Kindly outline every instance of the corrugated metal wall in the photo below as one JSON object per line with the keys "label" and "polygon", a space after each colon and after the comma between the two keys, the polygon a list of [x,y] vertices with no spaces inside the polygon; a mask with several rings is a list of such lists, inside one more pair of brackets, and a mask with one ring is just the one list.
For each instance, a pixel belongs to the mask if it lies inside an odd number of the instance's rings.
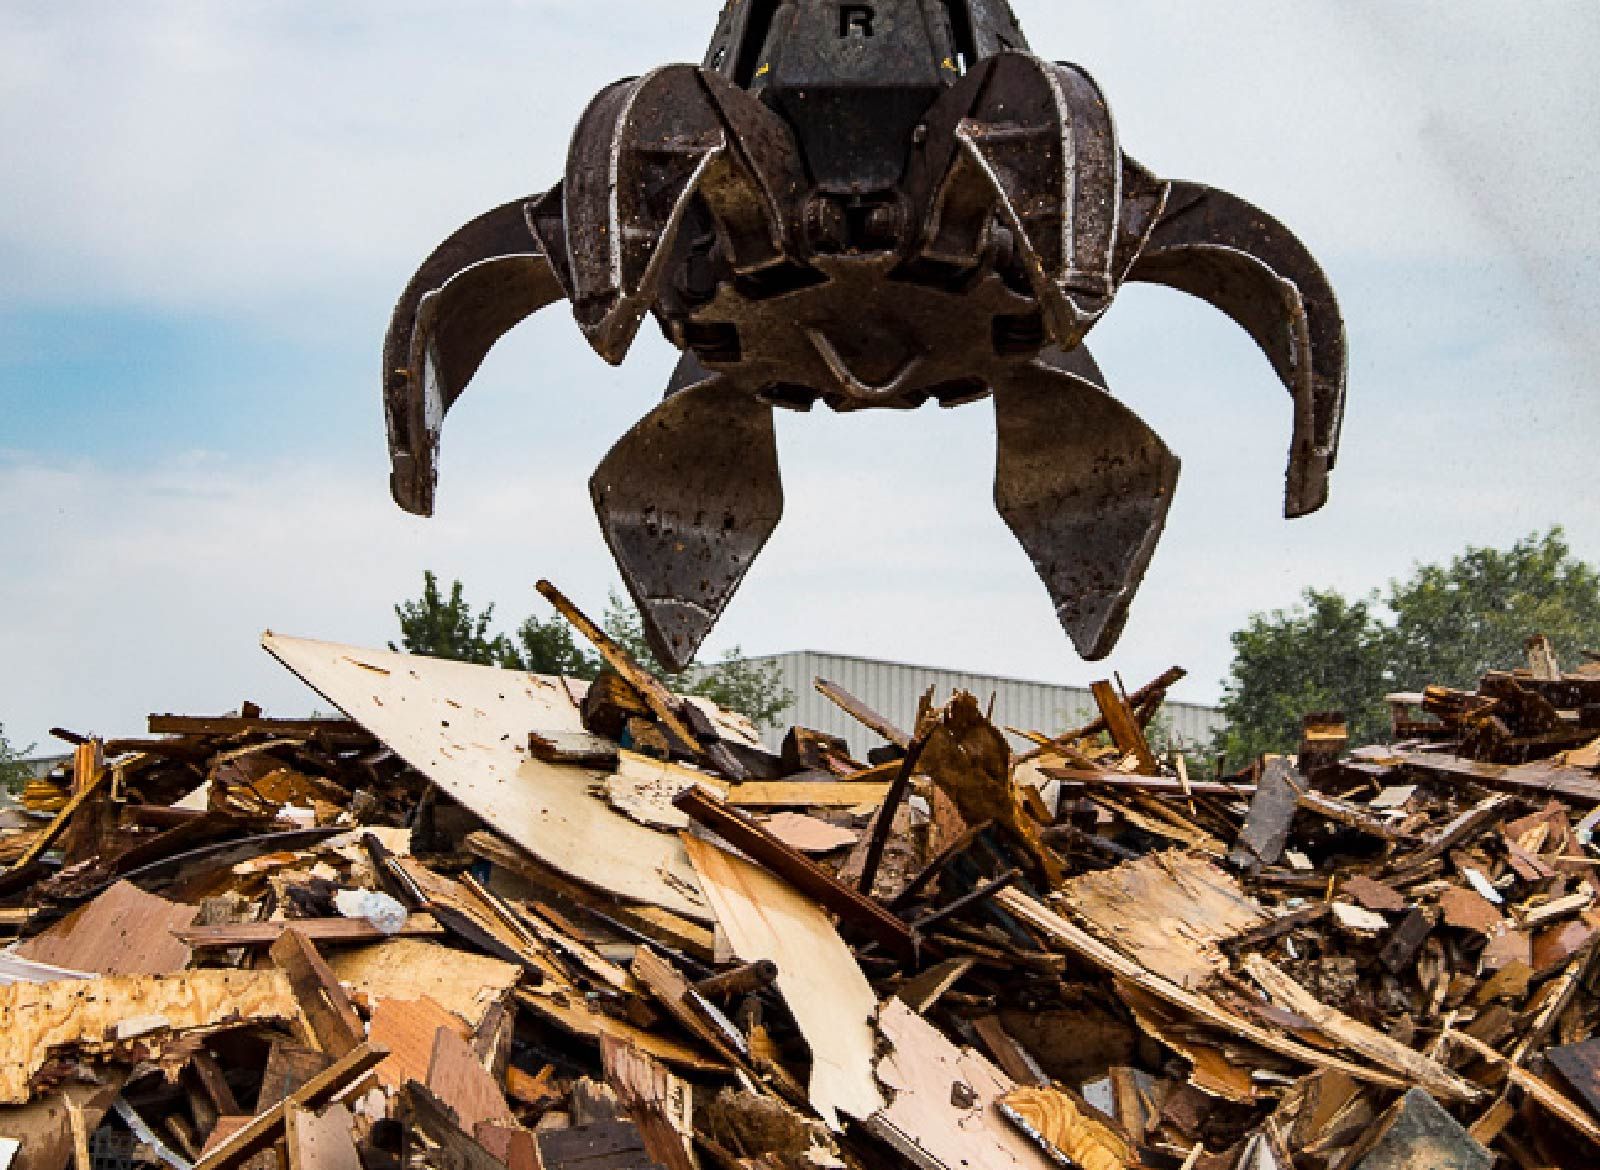
{"label": "corrugated metal wall", "polygon": [[[858,758],[882,742],[814,689],[813,680],[820,677],[839,685],[899,727],[911,730],[920,697],[932,686],[938,703],[959,688],[975,694],[986,705],[993,695],[996,723],[1052,734],[1089,721],[1097,712],[1089,688],[1071,687],[810,651],[802,651],[750,659],[756,663],[775,663],[785,686],[797,697],[794,705],[780,717],[778,727],[764,730],[775,747],[788,727],[796,724],[844,737]],[[1185,744],[1204,746],[1225,722],[1215,708],[1170,702],[1162,708],[1164,725]]]}

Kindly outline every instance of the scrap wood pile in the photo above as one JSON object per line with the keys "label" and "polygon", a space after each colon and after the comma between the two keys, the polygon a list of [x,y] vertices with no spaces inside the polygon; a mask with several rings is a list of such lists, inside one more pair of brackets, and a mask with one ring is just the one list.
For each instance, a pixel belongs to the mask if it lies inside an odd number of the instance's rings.
{"label": "scrap wood pile", "polygon": [[842,741],[797,727],[773,753],[739,717],[670,693],[550,591],[611,667],[593,685],[267,634],[263,646],[348,717],[320,720],[152,717],[149,740],[79,743],[71,767],[27,795],[42,812],[6,834],[5,920],[22,938],[0,956],[0,1164],[28,1170],[134,1165],[272,1170],[722,1168],[1263,1168],[1582,1167],[1600,1161],[1600,1055],[1593,828],[1600,819],[1600,669],[1565,673],[1536,654],[1533,669],[1489,676],[1478,691],[1397,696],[1395,744],[1349,752],[1338,716],[1310,716],[1298,758],[1267,758],[1244,775],[1200,778],[1150,750],[1144,731],[1179,670],[1132,694],[1097,684],[1098,721],[1017,752],[974,695],[927,700],[909,731],[818,683],[886,742],[861,764]]}

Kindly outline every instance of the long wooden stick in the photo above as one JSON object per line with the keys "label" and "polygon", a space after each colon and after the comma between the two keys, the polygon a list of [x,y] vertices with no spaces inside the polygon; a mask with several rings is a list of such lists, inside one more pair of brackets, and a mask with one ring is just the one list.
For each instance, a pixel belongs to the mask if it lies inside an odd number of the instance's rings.
{"label": "long wooden stick", "polygon": [[635,688],[667,730],[679,743],[681,750],[697,755],[701,754],[698,741],[675,713],[672,696],[656,677],[637,663],[627,651],[608,636],[551,582],[541,579],[535,587],[569,622],[593,644],[600,655],[623,679]]}
{"label": "long wooden stick", "polygon": [[910,749],[912,737],[866,705],[839,685],[819,677],[814,680],[815,689],[849,715],[884,739],[904,749]]}
{"label": "long wooden stick", "polygon": [[873,822],[872,831],[864,859],[862,872],[857,887],[863,895],[871,896],[881,862],[898,808],[909,789],[911,779],[932,732],[932,726],[920,731],[905,755]]}

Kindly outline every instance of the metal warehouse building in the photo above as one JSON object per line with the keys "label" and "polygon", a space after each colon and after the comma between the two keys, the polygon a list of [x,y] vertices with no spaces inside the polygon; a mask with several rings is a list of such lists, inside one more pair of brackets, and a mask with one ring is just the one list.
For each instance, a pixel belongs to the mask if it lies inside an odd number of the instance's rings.
{"label": "metal warehouse building", "polygon": [[[779,717],[777,729],[764,729],[775,742],[788,726],[796,724],[845,738],[859,759],[882,741],[817,692],[813,683],[819,677],[839,685],[898,726],[909,731],[913,725],[920,697],[932,686],[938,703],[958,689],[971,692],[987,705],[993,695],[996,724],[1053,734],[1090,721],[1097,713],[1090,689],[927,667],[814,651],[798,651],[748,659],[756,665],[773,664],[796,701]],[[1169,702],[1161,709],[1163,725],[1178,743],[1203,747],[1226,722],[1214,707]]]}

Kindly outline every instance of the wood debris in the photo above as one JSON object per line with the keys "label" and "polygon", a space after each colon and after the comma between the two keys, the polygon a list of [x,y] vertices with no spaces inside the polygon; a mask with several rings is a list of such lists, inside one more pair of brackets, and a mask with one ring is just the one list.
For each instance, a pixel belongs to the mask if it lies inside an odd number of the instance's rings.
{"label": "wood debris", "polygon": [[886,742],[864,766],[834,737],[795,727],[772,752],[740,717],[674,695],[612,644],[593,685],[268,634],[264,645],[345,714],[331,719],[271,720],[249,704],[230,716],[153,716],[145,739],[78,742],[71,764],[24,792],[25,813],[0,830],[0,913],[21,941],[0,957],[0,1158],[32,1170],[133,1161],[250,1170],[840,1170],[1064,1167],[1068,1170],[1393,1170],[1400,1167],[1579,1167],[1600,1163],[1600,669],[1567,673],[1541,652],[1533,669],[1490,673],[1475,692],[1437,688],[1394,698],[1395,742],[1354,747],[1338,712],[1307,712],[1298,756],[1265,758],[1240,775],[1208,775],[1154,751],[1147,730],[1178,670],[1132,692],[1096,686],[1097,720],[1078,729],[1022,729],[1033,748],[1018,754],[973,695],[930,696],[910,732],[895,727],[833,683],[822,689]]}

